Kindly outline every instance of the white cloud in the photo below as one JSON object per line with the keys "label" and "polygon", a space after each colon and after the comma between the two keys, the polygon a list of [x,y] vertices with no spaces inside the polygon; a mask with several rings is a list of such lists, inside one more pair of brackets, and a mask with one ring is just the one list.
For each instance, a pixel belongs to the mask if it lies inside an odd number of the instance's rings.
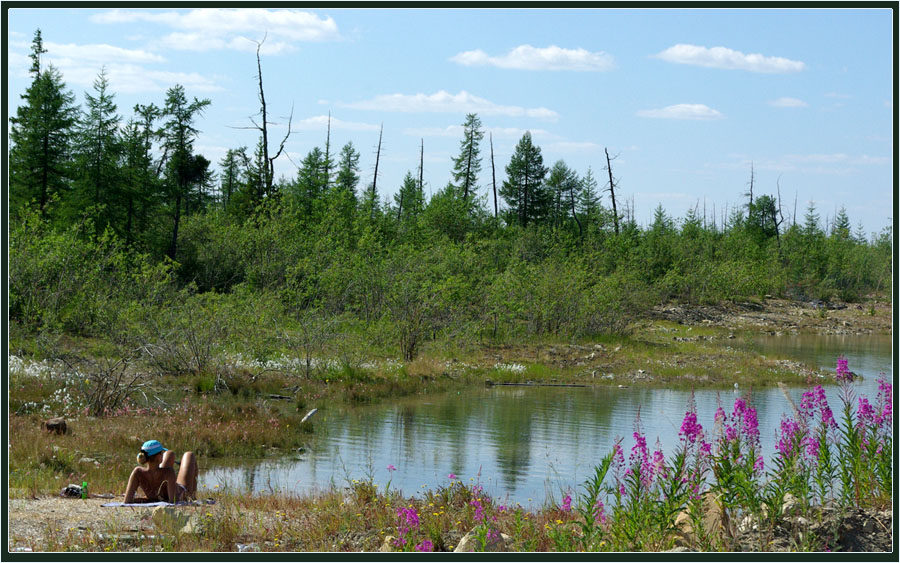
{"label": "white cloud", "polygon": [[[326,131],[328,127],[329,116],[325,115],[320,115],[301,120],[292,124],[292,130]],[[378,131],[381,125],[357,122],[345,121],[332,117],[330,119],[332,130],[339,130],[362,131]]]}
{"label": "white cloud", "polygon": [[668,62],[693,65],[714,68],[743,70],[764,73],[785,73],[802,71],[805,67],[805,63],[780,57],[768,57],[761,54],[749,54],[723,47],[716,47],[710,48],[687,44],[677,44],[654,56]]}
{"label": "white cloud", "polygon": [[[138,64],[105,64],[111,91],[118,93],[163,92],[177,83],[185,87],[187,94],[212,92],[223,90],[212,78],[194,72],[177,72],[147,69]],[[64,74],[66,84],[91,88],[102,67],[100,62],[91,63],[75,59],[54,59],[53,64]]]}
{"label": "white cloud", "polygon": [[185,12],[158,12],[127,10],[114,10],[95,15],[91,18],[95,23],[116,24],[143,22],[156,23],[178,30],[162,38],[161,45],[172,49],[196,51],[223,50],[255,51],[257,41],[267,38],[260,52],[267,54],[278,54],[294,50],[292,42],[333,40],[339,37],[337,25],[331,17],[323,18],[309,12],[288,9],[270,10],[253,8],[231,9],[196,9]]}
{"label": "white cloud", "polygon": [[804,101],[796,98],[788,97],[782,97],[772,101],[768,104],[774,107],[791,108],[808,107],[808,104]]}
{"label": "white cloud", "polygon": [[675,104],[661,109],[641,110],[636,113],[639,117],[666,119],[699,120],[708,120],[719,119],[723,117],[721,113],[703,104]]}
{"label": "white cloud", "polygon": [[613,68],[614,64],[613,57],[605,52],[590,52],[583,48],[573,49],[566,49],[554,45],[544,48],[536,48],[526,44],[514,48],[504,55],[500,56],[490,56],[482,50],[477,50],[462,52],[454,56],[450,60],[466,66],[493,66],[501,68],[522,70],[557,71],[604,71]]}
{"label": "white cloud", "polygon": [[47,56],[52,61],[56,57],[81,60],[82,62],[119,63],[135,63],[140,64],[166,62],[162,56],[142,50],[127,49],[106,44],[92,44],[80,45],[71,43],[67,44],[60,44],[48,42],[43,44],[47,50]]}
{"label": "white cloud", "polygon": [[518,106],[507,106],[498,104],[462,91],[457,94],[451,94],[442,90],[433,94],[391,94],[379,95],[369,100],[337,104],[340,106],[354,109],[396,112],[423,113],[477,113],[483,115],[500,115],[512,117],[529,117],[550,120],[558,119],[558,114],[554,111],[542,107],[538,108],[526,108]]}

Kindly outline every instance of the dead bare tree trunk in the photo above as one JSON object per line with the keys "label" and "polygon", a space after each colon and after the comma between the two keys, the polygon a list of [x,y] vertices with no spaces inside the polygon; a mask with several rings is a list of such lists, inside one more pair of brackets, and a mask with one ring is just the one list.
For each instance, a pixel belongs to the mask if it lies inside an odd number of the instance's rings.
{"label": "dead bare tree trunk", "polygon": [[773,216],[772,219],[775,227],[777,248],[780,257],[781,253],[780,238],[780,226],[784,220],[782,209],[780,191],[780,175],[776,181],[778,201],[778,206],[777,211],[773,212]]}
{"label": "dead bare tree trunk", "polygon": [[492,139],[492,131],[489,135],[490,142],[491,156],[492,179],[495,213],[495,219],[498,215],[497,193],[496,190],[496,179],[493,148]]}
{"label": "dead bare tree trunk", "polygon": [[619,233],[618,212],[617,214],[616,200],[614,190],[614,180],[611,165],[611,158],[606,147],[605,150],[609,180],[609,189],[611,196],[615,232],[617,236]]}
{"label": "dead bare tree trunk", "polygon": [[258,124],[251,116],[250,120],[254,127],[237,127],[241,129],[255,129],[261,132],[264,170],[262,171],[263,179],[263,184],[257,192],[257,198],[261,200],[263,196],[273,195],[272,187],[274,176],[274,161],[280,156],[291,133],[293,106],[288,121],[287,131],[279,146],[278,150],[274,156],[270,156],[268,132],[268,111],[264,91],[261,64],[260,50],[265,40],[265,35],[263,40],[257,42],[256,59],[257,57],[259,99],[261,106],[260,112],[262,121]]}
{"label": "dead bare tree trunk", "polygon": [[424,165],[424,138],[421,138],[420,149],[420,155],[419,178],[419,188],[420,194],[424,197],[423,175]]}
{"label": "dead bare tree trunk", "polygon": [[374,173],[372,187],[372,198],[371,217],[374,219],[375,206],[377,205],[377,187],[376,187],[382,142],[383,128],[383,122],[380,129],[379,138],[376,154],[376,160]]}
{"label": "dead bare tree trunk", "polygon": [[328,191],[328,185],[330,177],[330,167],[331,163],[330,156],[330,135],[331,113],[329,110],[328,117],[327,130],[325,148],[324,171],[324,191]]}

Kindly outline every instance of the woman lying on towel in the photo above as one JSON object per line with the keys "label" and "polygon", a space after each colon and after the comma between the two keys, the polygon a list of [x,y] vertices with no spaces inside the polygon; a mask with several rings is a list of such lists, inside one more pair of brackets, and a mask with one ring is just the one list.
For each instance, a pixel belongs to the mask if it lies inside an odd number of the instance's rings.
{"label": "woman lying on towel", "polygon": [[[193,452],[185,452],[181,460],[179,472],[176,474],[173,467],[176,463],[174,452],[166,449],[156,440],[150,440],[143,444],[137,457],[138,463],[142,465],[135,468],[130,475],[125,492],[124,503],[163,501],[173,503],[195,498],[197,483],[198,466]],[[139,487],[147,498],[135,500],[135,494]]]}

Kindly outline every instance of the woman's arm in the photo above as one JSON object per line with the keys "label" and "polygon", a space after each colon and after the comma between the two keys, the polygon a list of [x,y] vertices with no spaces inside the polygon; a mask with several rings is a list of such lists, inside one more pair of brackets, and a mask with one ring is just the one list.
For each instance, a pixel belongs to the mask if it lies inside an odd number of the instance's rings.
{"label": "woman's arm", "polygon": [[139,485],[139,479],[138,474],[141,468],[136,467],[132,472],[129,478],[126,489],[124,503],[132,503],[134,500],[134,496]]}

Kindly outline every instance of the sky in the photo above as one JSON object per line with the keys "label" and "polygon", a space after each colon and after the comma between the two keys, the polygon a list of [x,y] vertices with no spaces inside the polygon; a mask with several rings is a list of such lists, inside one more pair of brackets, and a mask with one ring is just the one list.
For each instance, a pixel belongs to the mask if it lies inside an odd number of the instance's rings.
{"label": "sky", "polygon": [[329,111],[333,152],[350,140],[360,152],[362,184],[371,184],[380,127],[384,128],[377,187],[382,198],[395,194],[406,172],[418,170],[420,143],[424,143],[424,174],[426,195],[446,186],[459,148],[466,113],[478,113],[485,129],[479,190],[492,210],[489,134],[492,138],[498,187],[518,139],[529,130],[549,167],[561,159],[583,176],[590,167],[602,188],[607,181],[605,149],[610,153],[620,208],[627,200],[639,224],[649,224],[659,203],[676,220],[692,208],[721,224],[724,212],[744,203],[753,166],[755,194],[781,195],[786,222],[801,222],[811,200],[824,221],[843,205],[854,227],[875,234],[892,223],[895,113],[891,9],[429,9],[276,8],[142,9],[126,3],[112,3],[99,9],[11,8],[7,28],[8,115],[13,115],[30,80],[28,55],[35,30],[40,28],[49,59],[81,104],[104,66],[123,121],[132,116],[135,103],[163,105],[167,89],[181,83],[188,96],[212,101],[199,122],[195,150],[217,164],[229,148],[254,147],[259,133],[247,128],[258,111],[256,51],[259,40],[266,100],[271,122],[270,143],[286,135],[289,114],[294,111],[285,155],[276,161],[276,176],[295,177],[299,163],[314,146],[324,147]]}

